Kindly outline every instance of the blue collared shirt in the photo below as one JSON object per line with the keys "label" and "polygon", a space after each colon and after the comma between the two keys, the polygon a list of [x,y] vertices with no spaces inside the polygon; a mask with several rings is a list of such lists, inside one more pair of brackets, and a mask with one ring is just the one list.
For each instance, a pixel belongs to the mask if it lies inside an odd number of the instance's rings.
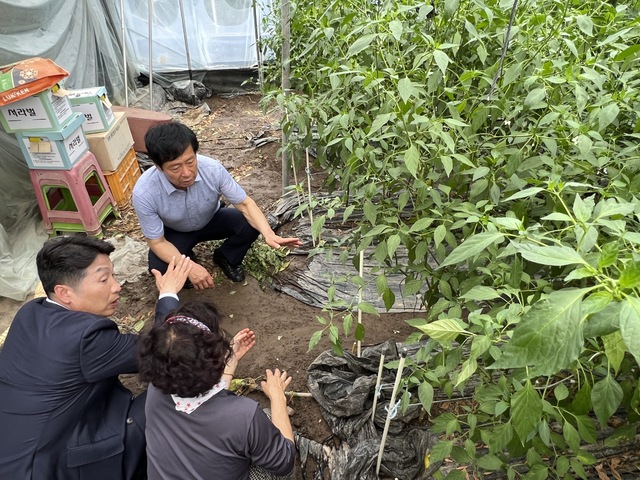
{"label": "blue collared shirt", "polygon": [[164,236],[164,226],[183,232],[199,231],[212,219],[220,204],[220,198],[223,194],[227,202],[235,205],[245,200],[247,196],[245,192],[218,160],[197,154],[198,172],[194,184],[184,190],[175,188],[167,179],[164,173],[154,166],[145,171],[138,180],[133,190],[133,205],[138,217],[143,235],[148,239],[156,239]]}

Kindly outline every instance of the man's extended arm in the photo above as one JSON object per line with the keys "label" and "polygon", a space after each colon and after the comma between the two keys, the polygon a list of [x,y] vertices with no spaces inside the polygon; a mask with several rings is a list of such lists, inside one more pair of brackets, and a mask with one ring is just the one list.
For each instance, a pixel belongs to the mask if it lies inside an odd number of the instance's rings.
{"label": "man's extended arm", "polygon": [[243,202],[234,205],[244,216],[251,225],[262,234],[266,243],[273,248],[288,247],[296,247],[301,245],[300,239],[293,237],[284,238],[277,235],[271,228],[266,218],[255,202],[248,195]]}
{"label": "man's extended arm", "polygon": [[[137,371],[136,347],[137,334],[121,334],[113,321],[101,318],[93,319],[94,315],[83,312],[73,312],[78,319],[92,319],[87,329],[83,331],[80,348],[82,372],[88,382],[95,382],[125,373],[133,373]],[[178,257],[170,259],[167,270],[164,274],[160,274],[157,270],[153,270],[157,288],[160,296],[164,296],[158,303],[156,307],[156,322],[163,320],[168,311],[178,308],[179,304],[177,296],[193,266],[192,262],[180,254]]]}
{"label": "man's extended arm", "polygon": [[[147,243],[151,251],[161,260],[168,264],[173,257],[179,258],[181,254],[178,250],[171,242],[167,241],[163,235],[152,239],[145,236],[148,235],[155,237],[161,233],[164,227],[161,219],[156,210],[156,206],[149,197],[149,192],[143,189],[140,193],[134,188],[132,201]],[[196,289],[203,289],[213,287],[213,279],[208,271],[201,265],[194,263],[189,275],[189,279]]]}
{"label": "man's extended arm", "polygon": [[156,307],[155,324],[163,322],[169,311],[177,309],[179,305],[179,300],[177,294],[183,286],[190,272],[194,265],[192,261],[184,256],[180,256],[171,260],[164,275],[162,275],[155,268],[152,272],[156,280],[156,284],[159,294],[159,298]]}

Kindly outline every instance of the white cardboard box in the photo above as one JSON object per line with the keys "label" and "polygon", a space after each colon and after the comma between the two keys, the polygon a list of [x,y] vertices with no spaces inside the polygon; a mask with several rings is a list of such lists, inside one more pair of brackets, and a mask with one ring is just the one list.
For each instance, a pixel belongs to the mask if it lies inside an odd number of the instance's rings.
{"label": "white cardboard box", "polygon": [[43,131],[39,130],[23,130],[16,132],[19,145],[28,164],[31,169],[61,169],[68,170],[88,151],[88,144],[81,126],[85,118],[80,114],[74,114],[74,116],[58,130]]}
{"label": "white cardboard box", "polygon": [[113,124],[115,120],[114,113],[107,95],[106,87],[103,86],[77,90],[67,90],[66,93],[71,105],[72,110],[76,113],[81,113],[86,117],[83,126],[84,133],[93,133],[107,131]]}
{"label": "white cardboard box", "polygon": [[7,105],[0,106],[0,122],[8,133],[13,133],[19,130],[54,130],[59,129],[74,115],[69,100],[66,96],[58,96],[53,93],[53,88]]}
{"label": "white cardboard box", "polygon": [[95,156],[102,171],[107,171],[111,172],[116,170],[131,148],[134,142],[126,117],[123,113],[115,112],[115,122],[108,131],[99,133],[90,133],[86,135],[87,141],[89,145],[89,149]]}

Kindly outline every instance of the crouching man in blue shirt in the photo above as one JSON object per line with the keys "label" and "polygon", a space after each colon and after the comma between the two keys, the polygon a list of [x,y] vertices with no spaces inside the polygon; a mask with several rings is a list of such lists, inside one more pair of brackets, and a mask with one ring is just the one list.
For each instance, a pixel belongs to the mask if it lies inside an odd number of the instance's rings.
{"label": "crouching man in blue shirt", "polygon": [[[144,172],[135,185],[133,192],[133,204],[149,248],[149,268],[164,272],[170,259],[184,254],[194,260],[193,248],[199,243],[210,240],[226,239],[224,243],[213,252],[213,260],[228,278],[235,282],[242,282],[245,277],[242,261],[255,239],[262,234],[266,243],[273,248],[301,246],[299,238],[283,238],[274,233],[264,215],[255,203],[217,160],[198,154],[199,143],[194,131],[177,121],[153,126],[144,137],[148,155],[156,165]],[[189,276],[190,286],[200,290],[213,287],[212,275],[196,260]],[[229,203],[236,208],[221,208],[221,195]]]}

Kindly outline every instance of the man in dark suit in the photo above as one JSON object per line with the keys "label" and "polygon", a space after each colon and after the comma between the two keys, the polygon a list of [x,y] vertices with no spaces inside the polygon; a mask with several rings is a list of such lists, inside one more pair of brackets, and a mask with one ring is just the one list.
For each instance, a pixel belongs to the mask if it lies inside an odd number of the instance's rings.
{"label": "man in dark suit", "polygon": [[[130,480],[144,468],[144,404],[146,392],[136,398],[119,382],[118,375],[137,372],[136,347],[137,334],[121,334],[114,322],[108,318],[115,311],[119,298],[120,286],[113,276],[113,265],[108,256],[115,248],[105,241],[79,236],[49,239],[37,255],[38,274],[47,297],[31,300],[17,312],[0,353],[0,479],[23,480],[85,479],[98,480]],[[156,312],[156,322],[179,306],[177,294],[188,277],[193,262],[183,256],[172,261],[165,274],[153,271],[160,294]]]}

